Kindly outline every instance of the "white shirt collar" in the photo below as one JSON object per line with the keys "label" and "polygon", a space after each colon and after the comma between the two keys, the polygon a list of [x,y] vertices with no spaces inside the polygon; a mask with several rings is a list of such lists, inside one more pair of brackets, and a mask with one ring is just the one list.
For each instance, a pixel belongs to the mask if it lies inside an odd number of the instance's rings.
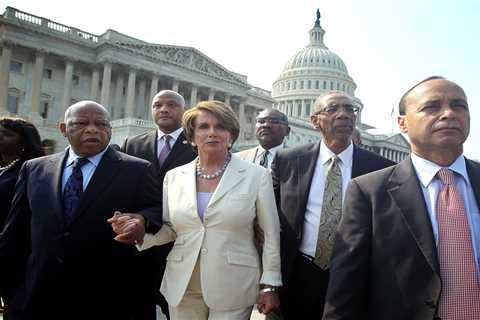
{"label": "white shirt collar", "polygon": [[[348,167],[352,167],[353,155],[353,145],[350,141],[350,143],[347,148],[337,155],[340,159],[342,163]],[[323,165],[329,161],[334,155],[335,157],[335,153],[330,150],[325,144],[323,140],[321,140],[320,149],[319,159],[320,159],[322,165]]]}
{"label": "white shirt collar", "polygon": [[[66,167],[67,167],[73,164],[73,161],[81,157],[75,153],[73,149],[69,145],[68,150],[68,157],[66,163]],[[106,148],[99,153],[91,157],[88,157],[89,162],[93,164],[96,168],[97,167],[103,155],[107,150],[108,146]]]}
{"label": "white shirt collar", "polygon": [[[412,152],[411,157],[413,166],[420,181],[426,189],[435,177],[437,173],[442,167],[435,163],[420,157]],[[448,168],[464,178],[464,180],[467,186],[470,184],[466,168],[465,159],[461,154]]]}
{"label": "white shirt collar", "polygon": [[[284,144],[282,143],[272,148],[268,149],[269,153],[273,156],[275,156],[278,151],[284,148]],[[260,154],[261,156],[266,150],[260,145],[258,145],[258,147],[257,158]]]}
{"label": "white shirt collar", "polygon": [[[183,132],[183,128],[180,127],[174,131],[168,134],[170,136],[173,138],[173,141],[176,141],[181,133]],[[162,132],[158,127],[157,129],[157,141],[161,140],[166,133]]]}

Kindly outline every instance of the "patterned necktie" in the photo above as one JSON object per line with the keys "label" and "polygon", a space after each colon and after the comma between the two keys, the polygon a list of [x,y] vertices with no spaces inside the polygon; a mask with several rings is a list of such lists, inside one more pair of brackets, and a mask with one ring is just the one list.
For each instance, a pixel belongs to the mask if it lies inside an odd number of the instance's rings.
{"label": "patterned necktie", "polygon": [[438,196],[436,211],[439,231],[438,238],[438,254],[442,287],[438,313],[441,318],[447,320],[467,320],[480,319],[480,285],[477,273],[469,226],[464,204],[460,194],[454,183],[454,174],[450,169],[442,168],[437,174],[438,179],[442,182],[443,186]]}
{"label": "patterned necktie", "polygon": [[83,194],[83,175],[81,169],[82,166],[90,161],[86,158],[78,158],[73,161],[72,172],[66,183],[63,194],[64,211],[66,218],[68,224],[73,220],[75,211],[77,209],[81,195]]}
{"label": "patterned necktie", "polygon": [[328,171],[325,184],[325,188],[321,213],[314,263],[324,270],[329,268],[332,250],[334,239],[341,216],[342,204],[342,176],[339,164],[341,160],[336,156],[331,157],[331,164]]}
{"label": "patterned necktie", "polygon": [[263,168],[268,168],[268,159],[269,151],[267,150],[263,152],[261,160],[260,159],[259,165],[265,167]]}
{"label": "patterned necktie", "polygon": [[169,135],[164,135],[163,137],[164,141],[164,145],[158,157],[159,167],[161,168],[169,154],[171,150],[170,141],[173,138]]}

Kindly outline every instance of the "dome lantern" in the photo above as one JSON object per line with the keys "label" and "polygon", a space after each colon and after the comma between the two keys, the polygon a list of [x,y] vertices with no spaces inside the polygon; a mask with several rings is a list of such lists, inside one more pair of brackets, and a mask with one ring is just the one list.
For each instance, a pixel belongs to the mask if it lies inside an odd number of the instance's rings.
{"label": "dome lantern", "polygon": [[313,28],[309,31],[310,39],[310,46],[316,46],[324,48],[327,48],[324,43],[323,39],[325,32],[325,30],[321,27],[320,22],[320,17],[321,17],[319,9],[317,9],[316,15],[317,17]]}

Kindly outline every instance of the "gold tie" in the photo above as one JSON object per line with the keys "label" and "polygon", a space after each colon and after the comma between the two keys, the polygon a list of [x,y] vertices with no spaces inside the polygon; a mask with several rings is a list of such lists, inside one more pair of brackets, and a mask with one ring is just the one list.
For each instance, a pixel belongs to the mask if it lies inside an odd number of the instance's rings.
{"label": "gold tie", "polygon": [[333,244],[338,225],[341,217],[342,203],[342,176],[339,164],[341,160],[336,156],[331,157],[331,163],[327,174],[320,221],[314,263],[325,270],[329,268]]}

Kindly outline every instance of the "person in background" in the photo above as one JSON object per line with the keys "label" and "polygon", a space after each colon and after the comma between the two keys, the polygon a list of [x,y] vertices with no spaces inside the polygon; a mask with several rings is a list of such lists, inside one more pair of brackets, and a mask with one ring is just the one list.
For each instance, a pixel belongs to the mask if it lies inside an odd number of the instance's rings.
{"label": "person in background", "polygon": [[[33,124],[21,118],[4,117],[0,119],[0,235],[3,231],[4,223],[9,211],[14,192],[14,187],[17,180],[20,169],[23,163],[28,160],[45,155],[41,146],[41,140],[37,129]],[[0,310],[4,310],[2,302],[3,298],[0,291]]]}
{"label": "person in background", "polygon": [[[157,127],[155,130],[130,138],[126,139],[121,149],[125,153],[151,162],[156,172],[156,177],[161,185],[166,174],[170,170],[176,167],[190,162],[196,157],[196,153],[186,139],[184,131],[181,127],[181,121],[185,108],[185,100],[179,93],[169,90],[162,90],[153,97],[151,105],[151,113]],[[134,320],[156,320],[156,305],[160,306],[168,320],[169,315],[167,302],[159,290],[166,263],[166,258],[172,247],[170,243],[165,245],[154,247],[148,250],[140,252],[136,259],[136,263],[138,267],[137,278],[137,293],[133,302],[134,306]],[[161,222],[161,216],[156,220],[149,221],[149,232],[158,231],[158,226]]]}

